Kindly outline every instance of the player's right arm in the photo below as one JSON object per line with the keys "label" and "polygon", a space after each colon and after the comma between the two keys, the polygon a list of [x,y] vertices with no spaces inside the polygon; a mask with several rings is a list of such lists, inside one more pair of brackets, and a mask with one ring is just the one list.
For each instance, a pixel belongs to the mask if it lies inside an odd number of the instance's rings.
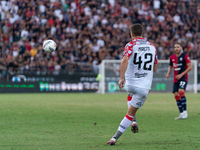
{"label": "player's right arm", "polygon": [[168,71],[165,78],[169,78],[170,73],[171,74],[173,66],[169,66],[168,69]]}
{"label": "player's right arm", "polygon": [[128,64],[129,57],[132,55],[133,49],[133,42],[128,42],[130,43],[126,44],[124,51],[123,57],[121,63],[121,74],[120,79],[118,83],[118,85],[120,89],[121,92],[122,90],[122,89],[124,86],[124,80],[125,74]]}
{"label": "player's right arm", "polygon": [[168,68],[168,71],[165,77],[165,78],[169,78],[170,73],[171,74],[173,66],[173,64],[171,60],[171,57],[170,60],[170,64]]}
{"label": "player's right arm", "polygon": [[124,86],[124,82],[125,74],[128,64],[128,58],[129,60],[128,56],[124,56],[122,59],[121,64],[121,71],[120,82],[119,80],[118,85],[120,89],[121,92],[122,90],[122,89]]}

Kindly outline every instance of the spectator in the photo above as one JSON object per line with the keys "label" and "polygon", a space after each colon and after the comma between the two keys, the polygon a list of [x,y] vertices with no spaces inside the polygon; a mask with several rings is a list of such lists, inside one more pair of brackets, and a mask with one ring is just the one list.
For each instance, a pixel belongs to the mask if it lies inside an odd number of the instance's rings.
{"label": "spectator", "polygon": [[97,44],[97,39],[94,39],[94,41],[92,45],[91,46],[92,51],[94,52],[98,52],[100,48],[100,45]]}
{"label": "spectator", "polygon": [[37,48],[36,48],[34,45],[30,51],[32,57],[35,57],[38,52]]}
{"label": "spectator", "polygon": [[175,23],[176,23],[180,22],[180,18],[181,19],[179,15],[178,14],[177,12],[173,18]]}
{"label": "spectator", "polygon": [[42,14],[45,13],[46,8],[44,4],[42,3],[44,2],[39,2],[39,9]]}
{"label": "spectator", "polygon": [[105,43],[102,37],[100,37],[97,41],[97,45],[100,47],[104,47]]}
{"label": "spectator", "polygon": [[25,41],[27,38],[29,34],[29,33],[26,28],[25,26],[24,28],[21,32],[21,38]]}
{"label": "spectator", "polygon": [[12,77],[12,82],[21,82],[21,80],[19,76],[17,75],[19,74],[14,74],[16,75]]}
{"label": "spectator", "polygon": [[160,9],[161,2],[159,1],[161,0],[154,0],[153,3],[154,9]]}
{"label": "spectator", "polygon": [[[72,71],[77,71],[86,67],[85,71],[98,70],[97,65],[104,59],[121,59],[125,43],[131,39],[127,35],[129,26],[133,23],[142,23],[144,28],[144,38],[152,42],[157,47],[159,59],[167,59],[171,54],[174,43],[179,42],[183,44],[184,50],[190,57],[199,61],[200,57],[200,25],[199,21],[200,8],[200,4],[194,1],[184,0],[185,1],[171,0],[155,0],[151,1],[141,0],[109,0],[105,1],[97,0],[87,0],[83,1],[77,0],[48,0],[42,1],[38,0],[22,1],[21,0],[11,1],[2,0],[0,3],[0,55],[2,59],[0,61],[0,70],[16,71],[16,69],[23,70],[30,70],[34,71],[49,70],[53,73],[54,70],[69,69]],[[55,40],[57,44],[57,50],[53,53],[45,53],[42,49],[42,42],[47,39],[51,39]]]}

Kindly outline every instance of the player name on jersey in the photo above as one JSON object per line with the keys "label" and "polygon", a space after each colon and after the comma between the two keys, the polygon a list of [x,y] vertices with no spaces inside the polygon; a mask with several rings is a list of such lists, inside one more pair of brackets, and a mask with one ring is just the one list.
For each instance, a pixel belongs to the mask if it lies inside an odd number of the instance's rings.
{"label": "player name on jersey", "polygon": [[138,51],[150,51],[150,48],[148,47],[140,47],[139,46]]}

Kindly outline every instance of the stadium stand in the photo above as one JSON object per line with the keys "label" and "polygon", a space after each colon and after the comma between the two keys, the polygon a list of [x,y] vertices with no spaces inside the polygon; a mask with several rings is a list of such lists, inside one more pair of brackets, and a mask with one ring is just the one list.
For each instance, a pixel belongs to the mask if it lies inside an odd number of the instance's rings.
{"label": "stadium stand", "polygon": [[[200,3],[194,0],[105,0],[2,0],[0,3],[0,72],[1,76],[5,76],[6,72],[25,71],[38,71],[47,70],[51,71],[56,70],[68,69],[72,71],[82,70],[87,72],[98,70],[98,65],[102,59],[121,59],[125,44],[130,41],[129,30],[129,26],[133,23],[141,23],[144,27],[144,37],[154,44],[158,51],[158,59],[168,59],[173,52],[173,47],[174,43],[179,42],[183,44],[185,52],[189,54],[190,58],[198,60],[198,66],[200,70]],[[55,40],[58,46],[56,51],[52,53],[45,53],[42,49],[42,42],[46,39],[51,39]]]}

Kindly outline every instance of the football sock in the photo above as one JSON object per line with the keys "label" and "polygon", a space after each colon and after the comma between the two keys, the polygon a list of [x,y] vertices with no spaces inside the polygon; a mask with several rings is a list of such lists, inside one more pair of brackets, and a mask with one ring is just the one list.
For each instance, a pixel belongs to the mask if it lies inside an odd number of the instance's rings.
{"label": "football sock", "polygon": [[121,122],[119,126],[117,131],[113,137],[113,138],[117,139],[125,132],[127,128],[131,125],[133,118],[132,116],[126,115],[122,121]]}
{"label": "football sock", "polygon": [[117,139],[122,135],[122,131],[121,133],[118,129],[117,131],[113,137],[113,138]]}
{"label": "football sock", "polygon": [[181,91],[182,92],[179,92],[181,99],[181,100],[183,111],[186,111],[186,100],[185,93]]}
{"label": "football sock", "polygon": [[133,118],[133,122],[136,122],[137,124],[136,116],[136,114]]}
{"label": "football sock", "polygon": [[179,96],[175,96],[175,97],[179,111],[181,114],[183,112],[182,105],[181,97]]}
{"label": "football sock", "polygon": [[181,97],[182,106],[184,111],[186,111],[186,97]]}
{"label": "football sock", "polygon": [[184,112],[183,111],[181,101],[179,101],[181,100],[177,101],[177,105],[180,113]]}
{"label": "football sock", "polygon": [[118,129],[120,132],[124,133],[127,128],[129,127],[132,122],[133,118],[132,116],[126,115],[123,120],[122,120]]}

